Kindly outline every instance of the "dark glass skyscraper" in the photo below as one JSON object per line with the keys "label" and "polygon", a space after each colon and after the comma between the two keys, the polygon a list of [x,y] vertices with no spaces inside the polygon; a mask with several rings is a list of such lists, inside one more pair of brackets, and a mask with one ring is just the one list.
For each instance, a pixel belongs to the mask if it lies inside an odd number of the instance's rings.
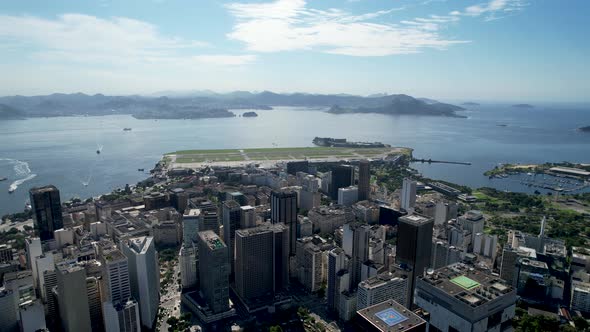
{"label": "dark glass skyscraper", "polygon": [[358,201],[369,200],[370,190],[370,162],[367,160],[361,160],[359,166],[358,192]]}
{"label": "dark glass skyscraper", "polygon": [[53,239],[55,230],[63,228],[63,223],[61,205],[59,189],[52,185],[36,188],[32,188],[29,192],[35,226],[41,240],[42,241]]}
{"label": "dark glass skyscraper", "polygon": [[297,226],[297,193],[292,191],[273,191],[271,194],[271,221],[273,224],[282,223],[288,227],[289,231],[289,252],[292,256],[296,254]]}
{"label": "dark glass skyscraper", "polygon": [[351,166],[345,165],[336,165],[331,171],[331,178],[330,197],[335,200],[339,199],[338,198],[338,189],[348,187],[353,184],[353,180],[354,170]]}

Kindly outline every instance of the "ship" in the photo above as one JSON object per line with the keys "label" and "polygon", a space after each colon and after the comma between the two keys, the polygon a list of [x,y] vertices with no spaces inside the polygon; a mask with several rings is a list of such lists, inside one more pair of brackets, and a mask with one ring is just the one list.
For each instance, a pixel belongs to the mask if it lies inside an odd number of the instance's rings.
{"label": "ship", "polygon": [[100,150],[96,150],[96,153],[99,154],[102,152]]}
{"label": "ship", "polygon": [[125,127],[127,128],[123,128],[123,131],[130,131],[133,129],[131,128]]}
{"label": "ship", "polygon": [[144,170],[144,168],[138,168],[138,171],[143,172]]}
{"label": "ship", "polygon": [[11,186],[8,190],[8,193],[11,194],[17,189]]}
{"label": "ship", "polygon": [[0,183],[1,181],[5,181],[9,178],[4,177],[0,177]]}

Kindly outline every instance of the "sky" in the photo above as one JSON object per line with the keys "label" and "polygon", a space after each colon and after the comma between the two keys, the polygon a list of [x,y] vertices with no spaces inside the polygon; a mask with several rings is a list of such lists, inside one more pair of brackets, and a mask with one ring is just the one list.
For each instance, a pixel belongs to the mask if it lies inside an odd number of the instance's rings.
{"label": "sky", "polygon": [[36,1],[0,1],[0,95],[34,95],[56,93],[150,94],[165,91],[212,90],[222,92],[238,90],[288,92],[369,94],[380,93],[400,93],[443,100],[590,102],[590,0],[285,0],[264,1],[164,0],[104,0],[90,1],[68,0]]}

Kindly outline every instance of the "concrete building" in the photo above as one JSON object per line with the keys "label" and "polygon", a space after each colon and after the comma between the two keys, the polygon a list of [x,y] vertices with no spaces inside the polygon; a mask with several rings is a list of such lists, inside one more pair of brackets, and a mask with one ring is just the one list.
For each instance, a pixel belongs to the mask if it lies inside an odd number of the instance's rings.
{"label": "concrete building", "polygon": [[181,279],[181,284],[183,289],[188,289],[196,287],[198,284],[197,254],[197,251],[193,244],[188,244],[190,245],[185,244],[181,247],[179,255],[179,260]]}
{"label": "concrete building", "polygon": [[259,298],[270,297],[281,290],[288,284],[288,231],[282,223],[274,224],[266,223],[254,228],[236,230],[235,284],[237,293],[243,301]]}
{"label": "concrete building", "polygon": [[333,200],[338,200],[338,189],[348,187],[353,185],[354,172],[354,168],[349,165],[338,165],[333,167],[331,171],[330,191],[330,195]]}
{"label": "concrete building", "polygon": [[2,287],[0,290],[0,331],[14,332],[18,331],[18,317],[17,313],[18,303],[18,298],[17,293],[11,290]]}
{"label": "concrete building", "polygon": [[368,200],[370,197],[370,160],[361,160],[359,164],[358,183],[358,200],[361,201]]}
{"label": "concrete building", "polygon": [[223,203],[222,213],[223,221],[223,237],[224,241],[228,247],[229,260],[231,267],[230,280],[233,280],[235,263],[233,263],[235,259],[235,232],[240,228],[241,220],[241,209],[240,204],[233,200],[228,200]]}
{"label": "concrete building", "polygon": [[571,301],[570,306],[572,310],[578,310],[584,313],[590,313],[590,283],[578,281],[572,281],[571,290]]}
{"label": "concrete building", "polygon": [[198,233],[199,267],[199,285],[200,293],[210,309],[214,314],[227,311],[229,310],[229,278],[230,270],[228,250],[226,245],[217,234],[210,230]]}
{"label": "concrete building", "polygon": [[69,245],[73,245],[75,244],[74,239],[74,230],[70,228],[66,229],[61,228],[63,229],[58,229],[54,231],[54,237],[58,248],[62,248]]}
{"label": "concrete building", "polygon": [[37,276],[38,278],[37,268],[35,260],[43,254],[40,238],[25,238],[25,248],[26,252],[27,266],[32,272],[35,287],[38,283]]}
{"label": "concrete building", "polygon": [[428,331],[428,325],[426,321],[404,306],[391,299],[359,310],[358,309],[355,325],[356,330],[371,332],[424,332]]}
{"label": "concrete building", "polygon": [[104,252],[101,258],[103,273],[103,281],[105,296],[104,301],[108,301],[114,304],[125,303],[131,298],[131,293],[128,258],[119,249],[116,249]]}
{"label": "concrete building", "polygon": [[255,208],[249,205],[245,205],[247,206],[241,206],[240,228],[251,228],[256,226],[257,222],[257,218]]}
{"label": "concrete building", "polygon": [[140,332],[141,328],[140,311],[138,303],[133,299],[130,299],[125,302],[114,304],[111,302],[103,302],[103,310],[105,326],[105,332]]}
{"label": "concrete building", "polygon": [[302,161],[296,161],[288,162],[287,165],[287,173],[292,175],[296,175],[299,172],[309,173],[309,162],[308,160],[304,160]]}
{"label": "concrete building", "polygon": [[451,202],[447,203],[441,201],[436,203],[435,211],[434,216],[434,225],[444,225],[448,221],[452,219],[457,217],[458,206],[455,202]]}
{"label": "concrete building", "polygon": [[47,186],[29,189],[29,196],[33,213],[33,218],[35,226],[41,240],[42,241],[50,240],[54,238],[53,231],[63,228],[63,222],[60,195],[59,191],[54,185]]}
{"label": "concrete building", "polygon": [[419,278],[416,285],[415,304],[430,314],[430,330],[441,331],[503,331],[512,330],[512,319],[515,315],[516,301],[516,290],[501,279],[493,275],[487,270],[481,270],[458,263],[435,271]]}
{"label": "concrete building", "polygon": [[138,299],[142,326],[151,329],[154,325],[159,303],[159,271],[157,254],[153,237],[138,237],[125,240],[121,243],[121,249],[124,255],[128,257],[131,292],[133,298]]}
{"label": "concrete building", "polygon": [[308,219],[312,222],[314,231],[319,231],[320,234],[332,234],[338,228],[346,224],[354,221],[355,217],[351,209],[347,207],[337,206],[321,206],[314,208],[308,212]]}
{"label": "concrete building", "polygon": [[187,209],[184,214],[182,223],[183,227],[183,244],[189,245],[197,242],[197,234],[199,231],[199,220],[201,211],[198,209]]}
{"label": "concrete building", "polygon": [[337,201],[339,205],[348,206],[350,206],[358,201],[358,188],[355,186],[348,186],[350,187],[339,188],[338,191],[338,197]]}
{"label": "concrete building", "polygon": [[270,198],[271,210],[271,221],[273,224],[282,223],[287,227],[289,234],[289,255],[294,256],[296,253],[297,227],[297,196],[296,192],[290,191],[273,191]]}
{"label": "concrete building", "polygon": [[401,304],[407,305],[407,300],[409,281],[411,274],[398,272],[386,272],[360,282],[357,291],[357,310],[363,309],[388,300],[392,299]]}
{"label": "concrete building", "polygon": [[89,306],[86,276],[86,272],[84,268],[76,263],[63,262],[56,265],[57,286],[59,310],[62,328],[67,332],[87,331],[91,330],[90,308]]}
{"label": "concrete building", "polygon": [[402,183],[402,189],[400,199],[400,208],[409,212],[413,211],[416,201],[416,189],[417,183],[409,178],[405,178]]}
{"label": "concrete building", "polygon": [[349,274],[348,275],[349,260],[344,250],[340,248],[335,248],[329,252],[328,257],[327,286],[327,299],[328,309],[332,311],[337,311],[340,303],[340,294],[344,291],[348,291],[350,287]]}
{"label": "concrete building", "polygon": [[343,225],[343,234],[342,247],[344,251],[351,259],[349,268],[350,276],[351,290],[354,290],[362,280],[362,266],[369,258],[369,249],[370,227],[369,225],[358,223],[351,223]]}
{"label": "concrete building", "polygon": [[21,323],[21,332],[31,332],[44,331],[47,327],[45,317],[45,313],[43,305],[39,299],[35,301],[29,301],[19,306],[19,319]]}
{"label": "concrete building", "polygon": [[0,244],[0,264],[6,263],[12,261],[13,259],[13,255],[12,248],[10,245],[6,244]]}
{"label": "concrete building", "polygon": [[311,237],[306,238],[297,239],[296,268],[296,275],[298,280],[305,288],[309,292],[314,292],[320,289],[322,284],[322,267],[323,253],[319,246],[315,245]]}
{"label": "concrete building", "polygon": [[[433,219],[424,217],[417,215],[407,215],[399,218],[398,231],[398,238],[396,246],[396,263],[405,265],[411,268],[414,274],[410,281],[410,290],[415,289],[415,284],[416,278],[420,276],[429,268],[431,260],[432,233],[433,231]],[[412,297],[408,303],[413,303]],[[413,296],[412,292],[409,293]]]}

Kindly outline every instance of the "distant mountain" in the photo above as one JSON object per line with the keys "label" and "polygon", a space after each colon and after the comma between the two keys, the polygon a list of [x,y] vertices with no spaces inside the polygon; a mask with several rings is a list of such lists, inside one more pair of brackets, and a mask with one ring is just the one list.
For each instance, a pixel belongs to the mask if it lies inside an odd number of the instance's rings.
{"label": "distant mountain", "polygon": [[467,106],[480,106],[480,104],[475,102],[465,102],[460,105]]}
{"label": "distant mountain", "polygon": [[512,107],[519,108],[534,108],[534,106],[529,104],[514,104],[516,105],[512,105]]}
{"label": "distant mountain", "polygon": [[388,96],[389,100],[385,104],[378,106],[366,107],[348,108],[337,105],[332,106],[328,112],[335,114],[358,113],[373,113],[393,115],[414,115],[435,116],[464,117],[455,113],[464,109],[458,106],[438,102],[430,103],[420,99],[416,99],[410,96],[404,95],[394,95]]}
{"label": "distant mountain", "polygon": [[283,94],[266,91],[255,93],[244,91],[236,91],[228,93],[217,93],[206,90],[188,92],[183,97],[179,94],[151,96],[108,96],[100,94],[90,95],[81,93],[69,94],[55,94],[43,96],[14,96],[0,97],[0,103],[22,111],[23,117],[45,117],[58,116],[91,115],[129,114],[139,118],[194,118],[232,116],[231,109],[241,109],[270,110],[274,106],[315,107],[321,109],[339,105],[329,111],[333,113],[367,113],[458,116],[454,112],[464,110],[460,107],[424,98],[418,99],[405,95],[376,95],[372,97],[366,97],[343,94],[330,95],[301,93]]}
{"label": "distant mountain", "polygon": [[4,104],[0,104],[0,120],[7,120],[24,119],[26,115],[22,111],[8,105]]}

